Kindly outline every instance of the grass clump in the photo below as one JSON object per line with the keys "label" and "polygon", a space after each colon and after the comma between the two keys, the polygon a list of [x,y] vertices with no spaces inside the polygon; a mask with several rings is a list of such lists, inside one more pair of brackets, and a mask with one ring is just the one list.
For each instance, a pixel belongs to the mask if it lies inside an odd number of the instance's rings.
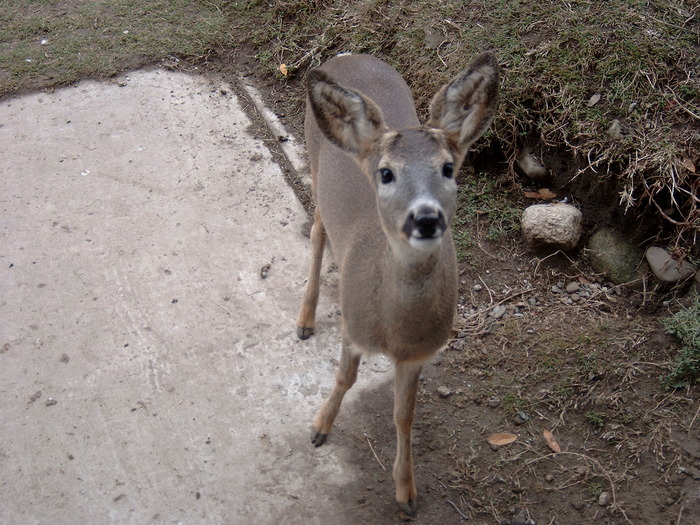
{"label": "grass clump", "polygon": [[484,237],[495,242],[510,232],[519,231],[522,209],[514,205],[511,198],[499,188],[496,180],[492,174],[481,172],[460,179],[457,198],[457,211],[452,225],[454,239],[460,262],[467,262],[474,247],[472,236],[475,232],[484,233]]}
{"label": "grass clump", "polygon": [[695,246],[700,229],[700,142],[696,131],[700,115],[700,81],[697,74],[697,58],[700,47],[700,8],[695,1],[630,0],[605,2],[544,0],[539,2],[492,0],[469,3],[441,0],[427,4],[408,0],[364,0],[351,4],[334,0],[290,0],[277,2],[249,1],[238,14],[262,16],[262,22],[250,28],[247,15],[238,18],[255,44],[266,47],[265,66],[272,71],[282,62],[299,75],[338,52],[372,53],[388,61],[405,75],[416,96],[420,113],[425,116],[430,96],[483,49],[495,49],[503,68],[500,109],[491,131],[476,145],[483,151],[501,151],[512,171],[518,152],[525,146],[543,154],[563,147],[569,156],[555,183],[560,186],[598,187],[602,181],[613,179],[605,188],[612,206],[620,206],[619,216],[628,210],[647,211],[656,223],[648,228],[670,241],[677,250],[688,252]]}
{"label": "grass clump", "polygon": [[663,385],[668,389],[686,388],[696,384],[700,383],[700,298],[696,294],[694,303],[691,307],[682,309],[672,316],[662,321],[667,332],[680,339],[682,346],[670,373],[663,378]]}
{"label": "grass clump", "polygon": [[213,47],[229,40],[227,18],[222,9],[227,2],[219,1],[158,0],[147,2],[137,0],[54,3],[46,1],[29,2],[9,0],[1,2],[0,17],[0,95],[15,91],[64,84],[86,77],[102,77],[112,75],[123,69],[159,61],[169,56],[176,61],[180,58],[197,57],[210,53]]}

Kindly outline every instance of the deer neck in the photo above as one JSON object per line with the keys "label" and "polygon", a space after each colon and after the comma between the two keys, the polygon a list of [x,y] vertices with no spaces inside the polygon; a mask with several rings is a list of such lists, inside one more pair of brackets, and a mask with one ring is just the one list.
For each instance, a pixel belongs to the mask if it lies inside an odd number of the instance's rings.
{"label": "deer neck", "polygon": [[402,306],[407,306],[414,302],[425,301],[428,296],[440,293],[445,278],[442,263],[444,247],[440,246],[431,251],[420,251],[402,244],[388,243],[381,270],[382,274],[382,281],[387,287],[387,294],[383,300],[395,299]]}

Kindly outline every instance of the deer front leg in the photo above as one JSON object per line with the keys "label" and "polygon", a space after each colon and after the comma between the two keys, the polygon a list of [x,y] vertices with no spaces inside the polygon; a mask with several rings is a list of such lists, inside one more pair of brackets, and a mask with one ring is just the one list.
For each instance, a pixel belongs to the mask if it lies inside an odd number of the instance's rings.
{"label": "deer front leg", "polygon": [[302,299],[301,306],[297,322],[297,334],[300,339],[307,339],[314,333],[316,309],[319,297],[319,282],[325,244],[326,242],[326,234],[318,208],[316,208],[313,225],[311,231],[312,256],[311,265],[304,294]]}
{"label": "deer front leg", "polygon": [[410,516],[416,516],[417,492],[413,471],[412,450],[411,436],[420,376],[422,368],[422,363],[410,362],[398,362],[395,367],[394,400],[394,421],[397,433],[397,451],[393,469],[393,476],[396,486],[396,500],[402,510]]}
{"label": "deer front leg", "polygon": [[324,402],[313,423],[312,442],[315,447],[319,447],[325,442],[340,408],[341,403],[345,394],[352,386],[356,380],[361,354],[355,351],[351,343],[344,336],[343,341],[341,359],[336,376],[336,380],[334,388],[331,394]]}

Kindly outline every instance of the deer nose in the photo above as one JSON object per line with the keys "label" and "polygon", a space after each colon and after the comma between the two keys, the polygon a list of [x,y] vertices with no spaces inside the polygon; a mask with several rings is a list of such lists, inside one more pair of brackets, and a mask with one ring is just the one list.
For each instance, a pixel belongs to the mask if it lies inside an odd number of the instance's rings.
{"label": "deer nose", "polygon": [[444,215],[441,210],[431,207],[421,207],[415,212],[410,212],[404,226],[404,231],[408,237],[423,238],[432,238],[441,235],[446,228],[446,224]]}

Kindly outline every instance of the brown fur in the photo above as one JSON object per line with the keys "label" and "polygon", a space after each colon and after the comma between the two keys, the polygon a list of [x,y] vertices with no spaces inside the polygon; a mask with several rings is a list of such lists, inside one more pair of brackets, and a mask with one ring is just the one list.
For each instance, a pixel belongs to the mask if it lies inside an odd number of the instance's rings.
{"label": "brown fur", "polygon": [[[498,83],[498,67],[493,54],[483,54],[433,97],[429,126],[420,127],[410,91],[398,73],[380,60],[364,55],[336,57],[308,75],[307,86],[309,95],[305,127],[316,206],[315,220],[311,236],[313,251],[312,264],[297,324],[298,336],[304,339],[313,334],[319,287],[319,276],[325,243],[329,238],[340,273],[340,298],[342,315],[343,349],[334,389],[314,420],[313,442],[317,447],[325,442],[346,392],[356,381],[360,352],[381,352],[395,361],[394,420],[397,431],[397,453],[393,471],[398,504],[409,514],[414,514],[417,496],[412,464],[411,432],[421,365],[445,344],[450,334],[457,301],[457,263],[449,223],[454,213],[456,188],[453,179],[443,175],[446,163],[452,163],[456,175],[470,145],[487,129],[495,111]],[[436,217],[445,217],[446,230],[424,238],[413,222],[426,207]],[[390,169],[395,178],[387,183],[380,181],[381,169]]]}

